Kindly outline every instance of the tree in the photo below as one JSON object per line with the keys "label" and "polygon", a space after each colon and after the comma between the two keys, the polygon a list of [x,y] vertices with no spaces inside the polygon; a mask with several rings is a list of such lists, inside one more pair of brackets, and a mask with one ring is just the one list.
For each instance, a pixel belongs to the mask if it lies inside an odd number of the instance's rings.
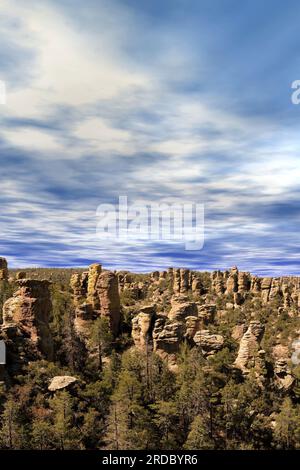
{"label": "tree", "polygon": [[291,399],[288,397],[286,397],[283,402],[281,410],[277,415],[275,421],[274,439],[276,447],[284,450],[299,448],[300,446],[300,417],[299,408],[293,406]]}
{"label": "tree", "polygon": [[32,423],[31,435],[31,439],[32,443],[34,449],[44,450],[47,449],[51,449],[53,441],[54,441],[54,437],[51,424],[48,419],[42,418],[35,418]]}
{"label": "tree", "polygon": [[56,443],[56,447],[61,450],[76,448],[78,444],[78,436],[76,431],[73,426],[74,422],[73,401],[70,395],[67,391],[61,391],[56,393],[55,397],[50,400],[50,406],[53,411],[53,426],[54,436]]}
{"label": "tree", "polygon": [[1,447],[12,449],[19,449],[22,445],[22,430],[19,422],[19,418],[18,407],[16,403],[13,398],[9,398],[6,402],[4,406],[3,412],[1,416],[1,430],[0,434],[1,440]]}
{"label": "tree", "polygon": [[191,429],[189,433],[186,441],[183,448],[187,450],[201,450],[214,449],[214,442],[210,435],[210,431],[207,425],[201,416],[197,415],[194,420],[192,424]]}
{"label": "tree", "polygon": [[111,352],[112,345],[113,339],[113,335],[111,331],[109,319],[106,317],[99,317],[94,323],[92,328],[91,337],[92,342],[98,351],[98,368],[101,373],[103,370],[103,356],[104,356]]}

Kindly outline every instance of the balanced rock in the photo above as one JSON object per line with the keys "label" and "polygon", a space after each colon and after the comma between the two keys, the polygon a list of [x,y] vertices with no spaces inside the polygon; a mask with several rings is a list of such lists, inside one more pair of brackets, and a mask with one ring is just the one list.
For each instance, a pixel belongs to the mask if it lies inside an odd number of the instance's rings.
{"label": "balanced rock", "polygon": [[67,388],[68,387],[78,381],[78,379],[74,377],[70,376],[55,376],[51,381],[51,382],[48,387],[48,390],[51,391],[55,391]]}

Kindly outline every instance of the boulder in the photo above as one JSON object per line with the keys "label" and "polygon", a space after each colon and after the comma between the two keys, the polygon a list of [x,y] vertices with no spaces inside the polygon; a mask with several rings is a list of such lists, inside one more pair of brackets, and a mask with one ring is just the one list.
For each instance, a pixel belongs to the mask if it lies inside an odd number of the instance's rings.
{"label": "boulder", "polygon": [[218,351],[222,348],[224,343],[224,339],[222,335],[217,334],[213,334],[208,330],[199,330],[201,331],[197,331],[194,337],[194,341],[197,346],[201,348],[202,351],[205,356],[213,355],[214,353]]}
{"label": "boulder", "polygon": [[48,387],[48,390],[53,392],[59,390],[64,389],[69,387],[76,382],[78,382],[78,379],[74,377],[70,376],[56,376],[54,377],[53,377]]}
{"label": "boulder", "polygon": [[168,318],[171,320],[182,321],[188,316],[198,316],[198,312],[196,303],[189,300],[188,297],[181,295],[177,295],[172,297],[171,302],[171,309],[168,314]]}

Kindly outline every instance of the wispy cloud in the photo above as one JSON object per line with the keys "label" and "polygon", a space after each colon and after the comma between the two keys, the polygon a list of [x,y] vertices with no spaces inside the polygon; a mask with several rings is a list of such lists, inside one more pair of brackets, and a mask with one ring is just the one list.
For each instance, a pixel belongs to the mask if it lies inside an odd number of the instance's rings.
{"label": "wispy cloud", "polygon": [[[226,268],[232,264],[260,273],[299,273],[299,203],[299,112],[290,104],[289,85],[297,77],[297,60],[290,50],[295,40],[297,2],[289,1],[294,13],[273,2],[267,2],[273,11],[256,1],[242,7],[229,0],[226,8],[215,2],[187,2],[152,2],[89,0],[85,2],[49,0],[44,2],[1,0],[1,78],[7,82],[7,105],[0,108],[1,209],[0,218],[1,233],[0,252],[8,257],[12,266],[41,265],[84,265],[97,259],[110,267],[143,270],[179,265],[202,269]],[[206,205],[206,239],[203,251],[185,252],[183,244],[140,241],[129,243],[99,240],[96,236],[96,208],[102,202],[116,203],[120,194],[127,194],[130,201],[191,200]]]}

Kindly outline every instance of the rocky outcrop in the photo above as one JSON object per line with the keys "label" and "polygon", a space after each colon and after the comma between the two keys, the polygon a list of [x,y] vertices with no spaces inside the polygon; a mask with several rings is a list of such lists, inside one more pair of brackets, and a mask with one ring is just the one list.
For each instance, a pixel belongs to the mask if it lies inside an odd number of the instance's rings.
{"label": "rocky outcrop", "polygon": [[6,259],[2,257],[0,257],[0,281],[8,281],[8,267]]}
{"label": "rocky outcrop", "polygon": [[182,322],[175,321],[168,323],[165,317],[159,317],[155,322],[153,332],[153,344],[154,350],[162,359],[166,361],[170,370],[177,371],[177,354],[179,350],[180,345],[184,337],[184,326]]}
{"label": "rocky outcrop", "polygon": [[293,385],[295,381],[295,380],[291,373],[291,370],[288,364],[288,360],[285,358],[280,358],[275,361],[274,365],[274,369],[275,383],[278,389],[289,390]]}
{"label": "rocky outcrop", "polygon": [[266,304],[269,300],[270,291],[272,282],[272,278],[263,278],[261,282],[261,295],[263,303],[265,303]]}
{"label": "rocky outcrop", "polygon": [[199,318],[203,321],[204,324],[208,324],[213,322],[217,311],[217,308],[215,304],[204,304],[199,306],[198,307],[198,314]]}
{"label": "rocky outcrop", "polygon": [[87,303],[91,304],[93,310],[99,310],[100,308],[100,299],[97,290],[97,283],[100,275],[102,271],[102,267],[101,264],[96,263],[89,266],[88,276],[87,283]]}
{"label": "rocky outcrop", "polygon": [[132,321],[132,336],[134,343],[137,348],[141,350],[146,351],[152,341],[152,332],[154,324],[154,320],[156,311],[155,305],[143,306],[139,314],[134,317]]}
{"label": "rocky outcrop", "polygon": [[100,303],[100,308],[101,316],[107,317],[109,318],[112,332],[116,335],[119,331],[120,319],[120,300],[118,282],[118,278],[116,274],[112,272],[108,271],[104,271],[99,277],[97,283],[96,288],[99,295]]}
{"label": "rocky outcrop", "polygon": [[279,278],[272,278],[271,285],[269,293],[269,299],[270,301],[275,299],[279,296],[281,296],[281,279]]}
{"label": "rocky outcrop", "polygon": [[25,279],[17,281],[19,289],[13,296],[6,301],[3,307],[3,329],[18,327],[23,333],[43,356],[50,360],[53,358],[53,346],[52,339],[49,327],[49,318],[52,307],[49,288],[49,282],[36,280]]}
{"label": "rocky outcrop", "polygon": [[243,272],[239,272],[238,275],[238,292],[241,294],[243,294],[249,291],[250,290],[251,282],[251,278],[249,273]]}
{"label": "rocky outcrop", "polygon": [[200,328],[201,322],[200,318],[199,318],[196,316],[187,316],[185,319],[185,330],[186,328],[185,337],[189,339],[189,340],[193,340],[196,333]]}
{"label": "rocky outcrop", "polygon": [[81,304],[82,302],[86,300],[87,292],[88,277],[88,273],[82,273],[84,274],[77,273],[75,273],[71,276],[70,281],[70,286],[73,293],[73,297],[74,305],[77,306]]}
{"label": "rocky outcrop", "polygon": [[255,359],[258,355],[260,342],[264,329],[262,325],[259,321],[255,320],[251,321],[247,330],[244,334],[240,342],[238,353],[237,357],[233,365],[244,373],[249,372],[249,369],[255,366]]}
{"label": "rocky outcrop", "polygon": [[226,287],[226,294],[232,294],[238,292],[238,269],[235,265],[233,268],[231,268],[229,276],[227,280]]}
{"label": "rocky outcrop", "polygon": [[253,294],[259,294],[261,291],[261,278],[260,278],[256,276],[251,276],[251,282],[250,289]]}
{"label": "rocky outcrop", "polygon": [[222,335],[217,334],[213,334],[208,330],[199,330],[201,331],[197,331],[194,337],[194,341],[197,346],[201,348],[202,352],[205,356],[213,355],[214,353],[218,351],[222,348],[224,343],[224,339]]}
{"label": "rocky outcrop", "polygon": [[218,297],[224,294],[225,290],[225,277],[223,272],[219,271],[213,271],[211,275],[211,281],[213,293],[214,291]]}
{"label": "rocky outcrop", "polygon": [[196,297],[200,297],[204,292],[204,291],[201,280],[200,279],[196,277],[197,278],[193,278],[191,285],[193,295]]}
{"label": "rocky outcrop", "polygon": [[176,295],[171,298],[171,309],[168,314],[168,318],[171,320],[182,321],[188,316],[197,316],[198,314],[197,306],[195,302],[189,301],[188,297],[181,295]]}
{"label": "rocky outcrop", "polygon": [[182,269],[184,268],[180,269],[180,293],[184,294],[188,292],[189,288],[190,275],[190,271],[187,269]]}
{"label": "rocky outcrop", "polygon": [[180,269],[175,269],[174,267],[173,274],[173,291],[175,294],[179,294],[180,292]]}

